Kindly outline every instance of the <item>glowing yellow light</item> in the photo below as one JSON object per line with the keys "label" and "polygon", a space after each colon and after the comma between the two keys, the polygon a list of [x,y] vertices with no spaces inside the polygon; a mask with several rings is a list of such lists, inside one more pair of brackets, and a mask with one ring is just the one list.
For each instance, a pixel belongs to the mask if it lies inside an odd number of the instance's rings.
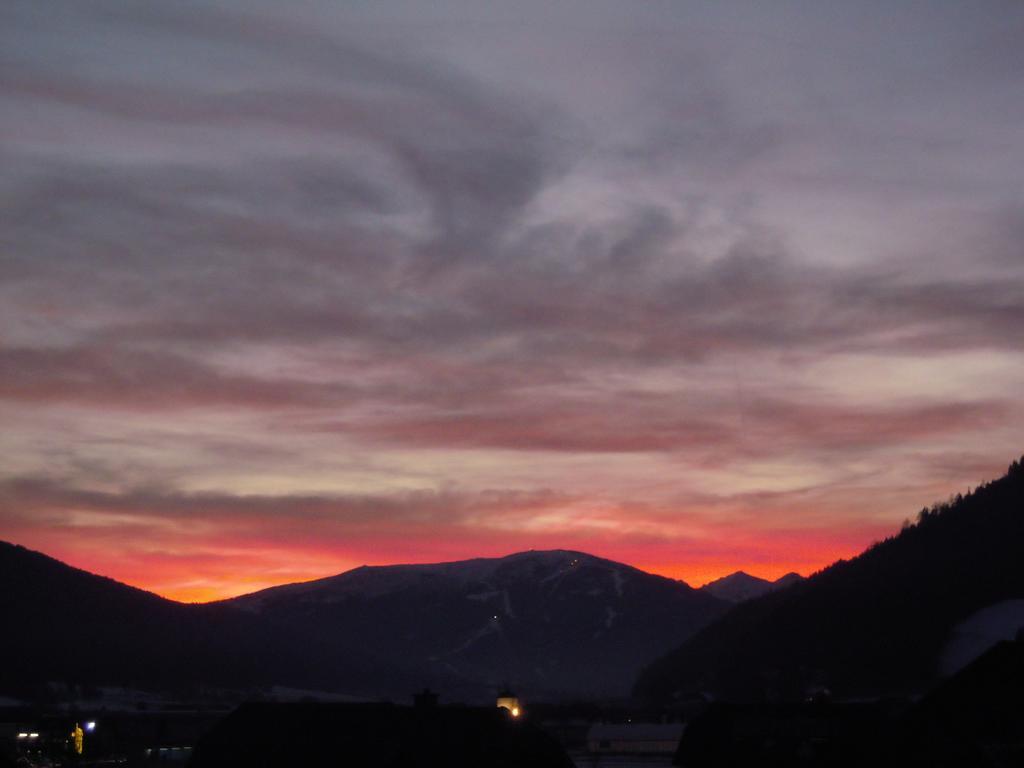
{"label": "glowing yellow light", "polygon": [[506,709],[514,718],[520,716],[521,712],[519,699],[511,693],[506,691],[497,698],[497,707]]}

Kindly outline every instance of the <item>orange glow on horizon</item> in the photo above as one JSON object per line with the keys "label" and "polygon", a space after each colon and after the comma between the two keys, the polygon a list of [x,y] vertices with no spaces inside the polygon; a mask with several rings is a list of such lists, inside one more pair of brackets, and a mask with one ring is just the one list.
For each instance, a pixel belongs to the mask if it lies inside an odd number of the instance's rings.
{"label": "orange glow on horizon", "polygon": [[828,533],[823,531],[745,532],[735,529],[719,531],[699,548],[665,544],[650,546],[643,543],[585,539],[514,537],[426,541],[412,550],[405,541],[377,541],[356,551],[339,551],[330,546],[314,547],[259,541],[249,547],[223,539],[205,541],[193,551],[174,548],[139,551],[111,551],[107,540],[88,541],[72,536],[20,537],[23,545],[75,567],[181,602],[200,603],[226,599],[272,587],[334,576],[362,565],[430,564],[482,557],[502,557],[519,551],[563,549],[584,552],[635,567],[646,572],[683,581],[695,588],[737,571],[772,581],[792,571],[806,576],[839,560],[856,556],[872,542],[894,532],[887,526],[869,526]]}
{"label": "orange glow on horizon", "polygon": [[[126,569],[106,569],[73,556],[63,561],[89,571],[182,603],[204,603],[227,599],[281,585],[315,580],[337,575],[349,569],[328,569],[320,571],[293,572],[285,579],[268,578],[265,571],[233,575],[219,574],[201,583],[189,572],[186,564],[184,573],[167,572],[164,568],[154,572],[137,571],[129,574]],[[698,588],[710,582],[740,570],[750,575],[773,581],[790,572],[806,576],[831,564],[839,559],[854,556],[861,550],[855,547],[837,547],[820,557],[790,558],[766,562],[746,563],[724,560],[713,560],[689,563],[633,563],[604,554],[600,556],[630,565],[649,573],[683,581],[692,587]],[[422,561],[426,564],[442,561],[434,559]],[[401,563],[378,563],[383,566]]]}
{"label": "orange glow on horizon", "polygon": [[[245,574],[233,577],[225,576],[210,579],[203,583],[194,583],[187,580],[187,575],[179,581],[172,580],[173,574],[168,574],[157,581],[146,581],[142,579],[124,579],[124,582],[159,595],[164,598],[184,603],[205,603],[228,599],[282,585],[306,582],[337,575],[350,569],[345,568],[328,571],[305,571],[291,573],[286,579],[269,579],[265,573]],[[121,582],[121,577],[112,577]]]}
{"label": "orange glow on horizon", "polygon": [[633,565],[647,572],[683,581],[692,587],[698,588],[716,580],[740,571],[752,576],[772,581],[794,572],[806,577],[842,559],[849,559],[858,555],[867,547],[870,541],[859,543],[838,543],[814,546],[811,551],[804,552],[788,547],[779,547],[780,557],[748,562],[722,558],[713,558],[679,563],[649,562],[641,561]]}
{"label": "orange glow on horizon", "polygon": [[[649,573],[683,581],[690,586],[696,588],[741,570],[752,576],[773,581],[791,572],[806,576],[827,566],[839,559],[857,554],[856,552],[847,552],[819,561],[798,560],[794,561],[777,561],[770,564],[722,562],[702,564],[661,564],[651,565],[626,563]],[[311,573],[301,578],[291,579],[285,582],[243,578],[204,585],[186,586],[175,586],[164,583],[149,583],[142,579],[125,580],[125,582],[172,600],[185,603],[202,603],[228,599],[283,584],[310,581],[337,575],[341,570],[321,573]]]}
{"label": "orange glow on horizon", "polygon": [[839,558],[832,558],[821,562],[811,562],[806,560],[788,561],[776,561],[770,564],[762,563],[740,564],[733,562],[720,562],[695,564],[637,565],[640,569],[650,573],[682,581],[694,588],[699,588],[709,583],[741,570],[751,576],[773,581],[793,571],[805,576],[830,564]]}

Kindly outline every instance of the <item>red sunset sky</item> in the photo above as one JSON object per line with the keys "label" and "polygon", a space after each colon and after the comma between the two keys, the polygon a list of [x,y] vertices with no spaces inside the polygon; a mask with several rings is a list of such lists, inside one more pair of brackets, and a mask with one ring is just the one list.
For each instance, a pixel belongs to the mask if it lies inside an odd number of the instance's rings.
{"label": "red sunset sky", "polygon": [[894,532],[921,507],[996,476],[1020,453],[1024,424],[1024,223],[1022,49],[1004,10],[963,14],[958,4],[888,4],[877,14],[850,3],[775,3],[736,14],[721,3],[517,3],[505,9],[472,3],[231,2],[156,5],[7,3],[0,20],[0,537],[175,599],[208,600],[370,564],[440,561],[548,548],[579,549],[698,584],[739,569],[765,577],[810,572]]}

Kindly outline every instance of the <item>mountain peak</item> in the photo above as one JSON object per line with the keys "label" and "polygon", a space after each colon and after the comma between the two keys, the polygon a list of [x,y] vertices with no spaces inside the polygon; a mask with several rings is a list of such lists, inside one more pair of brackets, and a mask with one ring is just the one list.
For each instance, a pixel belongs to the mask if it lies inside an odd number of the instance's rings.
{"label": "mountain peak", "polygon": [[781,588],[797,582],[803,581],[805,577],[796,572],[790,572],[775,580],[772,584],[777,588]]}
{"label": "mountain peak", "polygon": [[727,602],[738,603],[759,596],[771,590],[772,583],[764,579],[750,575],[742,571],[738,571],[706,584],[701,590]]}
{"label": "mountain peak", "polygon": [[[634,567],[575,550],[527,550],[496,557],[485,557],[443,562],[377,565],[364,565],[339,574],[310,581],[277,586],[230,599],[234,602],[256,608],[264,602],[282,595],[339,595],[346,593],[377,596],[408,588],[425,580],[463,585],[520,580],[554,578],[577,569],[583,569],[620,574],[614,583],[621,586],[621,579],[628,574],[642,575],[656,579],[665,578],[646,573]],[[683,582],[676,582],[686,589],[691,589]]]}
{"label": "mountain peak", "polygon": [[795,572],[788,573],[773,582],[739,570],[705,585],[702,590],[720,599],[735,603],[743,602],[784,587],[804,578]]}
{"label": "mountain peak", "polygon": [[[480,681],[511,677],[531,690],[624,691],[636,667],[657,648],[672,647],[670,638],[688,635],[724,610],[724,602],[677,581],[583,552],[562,550],[526,550],[498,557],[425,564],[365,566],[326,579],[274,588],[232,600],[228,603],[270,623],[303,628],[308,633],[331,633],[339,646],[350,641],[420,670],[430,679],[449,677]],[[604,670],[600,681],[592,675],[595,667]],[[649,631],[656,622],[660,632]]]}
{"label": "mountain peak", "polygon": [[742,570],[738,570],[721,578],[711,583],[724,583],[753,582],[765,582],[766,580],[748,573]]}

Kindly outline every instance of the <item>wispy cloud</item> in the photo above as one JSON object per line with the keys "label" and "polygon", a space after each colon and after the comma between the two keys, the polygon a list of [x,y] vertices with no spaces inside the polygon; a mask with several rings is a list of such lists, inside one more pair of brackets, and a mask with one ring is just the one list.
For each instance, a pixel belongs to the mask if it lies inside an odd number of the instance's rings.
{"label": "wispy cloud", "polygon": [[[230,571],[186,579],[228,551],[240,586],[265,552],[280,578],[327,572],[334,563],[492,554],[522,546],[579,545],[683,575],[741,566],[768,548],[803,569],[861,545],[919,505],[995,472],[1020,450],[1024,281],[1020,64],[1012,33],[1024,20],[1016,4],[982,3],[967,13],[910,5],[866,14],[837,2],[735,11],[709,6],[526,3],[516,14],[445,1],[428,7],[192,2],[171,6],[14,0],[0,10],[0,448],[4,461],[0,533],[75,557],[100,550],[130,557],[121,574],[199,596],[232,591]],[[284,563],[304,550],[318,563],[299,574]]]}

